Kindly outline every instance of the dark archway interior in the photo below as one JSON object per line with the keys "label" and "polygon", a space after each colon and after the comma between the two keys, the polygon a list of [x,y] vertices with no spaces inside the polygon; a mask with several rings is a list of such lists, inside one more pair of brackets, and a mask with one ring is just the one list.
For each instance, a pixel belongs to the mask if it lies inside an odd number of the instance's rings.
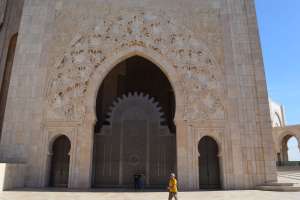
{"label": "dark archway interior", "polygon": [[199,158],[199,188],[202,189],[218,189],[221,187],[220,184],[220,177],[219,160],[218,155],[219,151],[217,142],[212,138],[208,136],[204,136],[200,141],[198,145],[198,150],[200,155]]}
{"label": "dark archway interior", "polygon": [[95,127],[95,132],[99,132],[102,126],[106,123],[107,113],[109,112],[109,108],[114,100],[124,94],[136,92],[141,92],[145,94],[148,94],[156,100],[162,108],[164,114],[165,122],[168,126],[171,132],[175,133],[174,117],[175,113],[175,99],[174,92],[167,77],[165,75],[155,64],[139,56],[134,56],[118,64],[107,76],[100,87],[98,94],[97,101],[96,109],[97,117],[97,123]]}
{"label": "dark archway interior", "polygon": [[[175,114],[175,99],[174,92],[168,79],[158,66],[147,60],[138,56],[134,56],[120,63],[114,67],[106,77],[99,89],[96,108],[97,118],[97,122],[95,126],[93,160],[93,174],[92,183],[93,187],[133,187],[133,177],[139,173],[143,178],[144,186],[154,188],[165,188],[165,184],[170,173],[176,171],[176,131],[173,119]],[[119,109],[117,114],[121,120],[111,119],[107,121],[107,116],[114,101],[119,97],[129,93],[145,94],[152,98],[152,96],[161,108],[158,112],[156,105],[151,99],[142,99],[147,96],[141,95],[143,98],[136,100],[132,103],[120,108],[117,103],[113,106]],[[119,100],[122,101],[130,99],[129,95]],[[164,121],[159,120],[161,112],[163,113]]]}
{"label": "dark archway interior", "polygon": [[54,142],[52,148],[52,153],[50,175],[50,179],[49,186],[52,187],[66,187],[68,186],[69,168],[70,159],[69,154],[71,146],[71,143],[69,139],[65,136],[59,136]]}

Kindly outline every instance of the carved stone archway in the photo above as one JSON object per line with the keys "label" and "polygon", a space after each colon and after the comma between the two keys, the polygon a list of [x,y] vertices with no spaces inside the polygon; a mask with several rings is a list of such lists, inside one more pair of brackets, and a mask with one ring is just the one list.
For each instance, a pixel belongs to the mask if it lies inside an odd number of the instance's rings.
{"label": "carved stone archway", "polygon": [[[95,109],[97,92],[104,78],[115,65],[129,57],[136,55],[146,58],[158,66],[165,74],[169,80],[174,90],[176,104],[175,123],[178,131],[177,138],[184,137],[188,130],[188,124],[194,121],[225,120],[225,108],[221,99],[224,94],[223,82],[224,78],[223,70],[217,63],[204,43],[189,31],[176,25],[171,19],[159,13],[137,12],[117,16],[113,15],[99,21],[99,25],[85,34],[76,36],[64,56],[50,72],[47,93],[47,107],[45,111],[45,123],[59,122],[59,126],[76,126],[78,134],[76,143],[78,151],[75,162],[72,187],[90,187],[91,179],[93,135],[93,128],[96,120]],[[179,169],[185,165],[184,161],[179,159],[178,175],[183,179],[189,176]],[[178,158],[182,158],[185,151],[181,146],[181,139],[177,139]],[[186,179],[183,184],[189,184]]]}
{"label": "carved stone archway", "polygon": [[94,112],[95,103],[95,99],[98,89],[104,78],[114,66],[125,59],[136,55],[146,58],[158,66],[163,71],[170,81],[175,93],[177,107],[182,106],[183,108],[176,108],[176,119],[181,118],[188,120],[224,119],[224,106],[220,98],[223,94],[224,90],[222,83],[224,79],[223,69],[219,66],[204,43],[187,30],[177,26],[172,20],[158,13],[154,13],[136,12],[129,16],[109,16],[101,21],[98,26],[91,30],[89,34],[76,36],[73,40],[68,51],[51,72],[47,93],[48,101],[48,108],[46,112],[47,119],[57,120],[82,121],[88,118],[91,120],[95,119],[95,115],[89,115],[89,113]]}
{"label": "carved stone archway", "polygon": [[87,105],[86,110],[87,108],[86,115],[87,113],[85,120],[89,120],[86,122],[94,124],[96,120],[96,101],[99,88],[107,74],[119,63],[129,58],[134,56],[138,56],[146,59],[150,61],[156,65],[165,75],[168,79],[173,89],[175,94],[176,105],[175,122],[178,118],[178,120],[183,119],[184,104],[185,100],[183,93],[185,92],[183,87],[181,86],[179,77],[175,70],[172,67],[172,63],[167,60],[155,52],[150,50],[151,49],[146,49],[138,47],[132,47],[125,50],[114,55],[114,57],[108,59],[104,62],[102,66],[102,70],[95,71],[95,73],[90,81],[92,84],[88,87],[87,92],[87,96],[91,98],[86,98]]}

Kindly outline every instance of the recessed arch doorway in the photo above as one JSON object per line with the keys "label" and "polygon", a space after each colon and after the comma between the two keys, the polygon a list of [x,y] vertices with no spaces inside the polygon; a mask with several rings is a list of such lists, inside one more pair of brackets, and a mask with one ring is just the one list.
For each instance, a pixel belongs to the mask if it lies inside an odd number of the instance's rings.
{"label": "recessed arch doorway", "polygon": [[52,151],[51,162],[50,173],[49,186],[52,187],[68,187],[70,159],[69,153],[71,148],[71,143],[68,137],[64,135],[61,135],[55,139],[52,145]]}
{"label": "recessed arch doorway", "polygon": [[217,143],[212,137],[206,136],[199,141],[198,146],[199,156],[198,160],[199,168],[199,188],[202,189],[219,189],[221,188],[220,179],[220,175],[219,158],[218,156],[219,152],[219,148]]}
{"label": "recessed arch doorway", "polygon": [[175,97],[173,89],[168,79],[159,67],[150,61],[140,56],[133,56],[117,64],[107,75],[104,79],[99,89],[96,102],[96,111],[97,121],[95,125],[94,136],[92,187],[133,187],[135,174],[142,175],[143,181],[145,186],[154,188],[165,187],[165,183],[170,173],[176,171],[176,128],[174,123],[175,107]]}

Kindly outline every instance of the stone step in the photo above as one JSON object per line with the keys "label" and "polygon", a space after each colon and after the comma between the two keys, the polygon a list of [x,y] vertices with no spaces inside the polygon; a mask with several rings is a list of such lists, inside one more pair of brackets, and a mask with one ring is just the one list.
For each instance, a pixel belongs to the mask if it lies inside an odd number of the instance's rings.
{"label": "stone step", "polygon": [[269,183],[271,184],[262,185],[257,187],[258,190],[269,191],[273,191],[290,192],[298,192],[300,191],[300,187],[296,186],[292,185],[294,184],[286,183]]}
{"label": "stone step", "polygon": [[270,182],[265,185],[267,186],[294,186],[294,183],[289,183],[275,182]]}

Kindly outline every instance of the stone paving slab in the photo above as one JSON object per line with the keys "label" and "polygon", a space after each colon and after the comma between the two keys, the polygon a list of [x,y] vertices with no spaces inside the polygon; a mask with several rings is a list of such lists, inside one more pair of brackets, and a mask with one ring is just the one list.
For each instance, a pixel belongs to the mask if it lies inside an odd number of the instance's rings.
{"label": "stone paving slab", "polygon": [[[12,191],[0,192],[0,200],[167,200],[168,194],[165,192],[129,192],[131,191],[124,192],[120,191],[118,192],[100,191],[96,190],[86,191],[70,191],[36,190],[27,190],[25,191]],[[272,192],[252,190],[248,190],[244,191],[220,191],[186,192],[180,192],[178,196],[180,200],[277,200],[281,199],[288,200],[299,200],[300,196],[300,192]]]}
{"label": "stone paving slab", "polygon": [[[293,170],[291,171],[284,171],[278,172],[278,181],[284,183],[294,183],[295,186],[300,187],[300,171],[298,170],[293,171]],[[300,200],[300,197],[299,198]]]}

